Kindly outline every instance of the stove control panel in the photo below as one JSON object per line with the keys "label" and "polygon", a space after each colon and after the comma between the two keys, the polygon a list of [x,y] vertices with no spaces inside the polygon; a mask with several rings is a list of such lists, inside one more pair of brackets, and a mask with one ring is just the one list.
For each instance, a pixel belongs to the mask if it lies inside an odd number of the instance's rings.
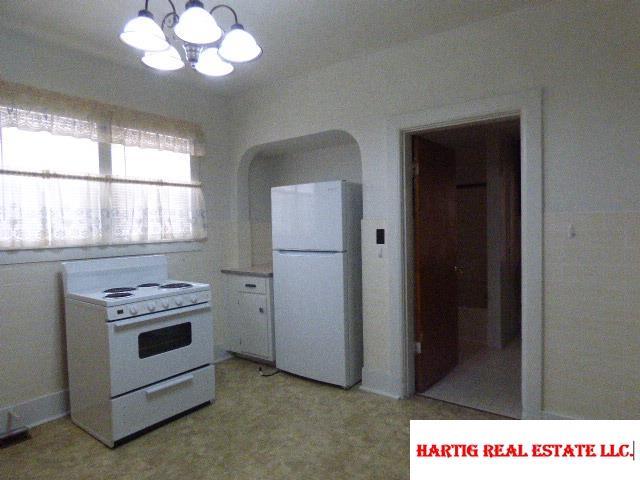
{"label": "stove control panel", "polygon": [[107,321],[119,320],[127,318],[170,310],[182,308],[187,306],[205,303],[210,301],[210,291],[200,291],[167,296],[161,298],[144,300],[138,301],[122,305],[107,307]]}

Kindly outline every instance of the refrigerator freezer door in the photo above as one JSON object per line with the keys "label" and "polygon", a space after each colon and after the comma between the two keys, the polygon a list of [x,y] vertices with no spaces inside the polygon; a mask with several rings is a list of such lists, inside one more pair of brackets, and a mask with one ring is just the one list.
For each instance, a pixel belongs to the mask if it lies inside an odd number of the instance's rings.
{"label": "refrigerator freezer door", "polygon": [[342,251],[346,250],[343,234],[343,209],[342,196],[344,185],[339,181],[332,181],[279,187],[275,187],[271,189],[272,211],[272,249],[277,250],[326,251]]}
{"label": "refrigerator freezer door", "polygon": [[275,324],[276,365],[279,369],[305,377],[337,385],[347,386],[346,362],[344,261],[346,256],[341,253],[274,252],[274,300]]}

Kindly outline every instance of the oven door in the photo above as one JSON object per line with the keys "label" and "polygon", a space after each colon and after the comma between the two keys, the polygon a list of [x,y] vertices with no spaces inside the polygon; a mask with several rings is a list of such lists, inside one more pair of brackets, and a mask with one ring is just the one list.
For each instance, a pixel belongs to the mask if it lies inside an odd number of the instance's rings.
{"label": "oven door", "polygon": [[114,397],[198,367],[213,363],[213,319],[209,303],[107,323],[110,353],[110,368],[111,396]]}

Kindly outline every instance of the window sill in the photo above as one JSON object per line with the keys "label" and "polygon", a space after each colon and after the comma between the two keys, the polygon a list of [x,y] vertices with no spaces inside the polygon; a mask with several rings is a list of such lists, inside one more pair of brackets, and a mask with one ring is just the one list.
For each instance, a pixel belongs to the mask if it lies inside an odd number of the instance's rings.
{"label": "window sill", "polygon": [[185,241],[181,242],[115,245],[60,248],[24,250],[0,251],[0,265],[45,262],[52,262],[110,257],[157,254],[202,251],[204,241]]}

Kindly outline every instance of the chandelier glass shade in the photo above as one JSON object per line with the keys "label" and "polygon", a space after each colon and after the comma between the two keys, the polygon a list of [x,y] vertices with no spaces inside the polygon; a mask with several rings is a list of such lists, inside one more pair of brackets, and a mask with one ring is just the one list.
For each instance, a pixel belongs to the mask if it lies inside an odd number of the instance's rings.
{"label": "chandelier glass shade", "polygon": [[131,47],[149,52],[155,52],[165,50],[169,48],[169,44],[166,39],[165,35],[159,25],[155,23],[151,14],[146,9],[139,12],[138,16],[128,21],[120,35],[120,39],[125,43]]}
{"label": "chandelier glass shade", "polygon": [[199,56],[198,62],[196,63],[195,68],[199,73],[209,76],[217,76],[215,77],[224,76],[230,74],[234,69],[233,65],[223,60],[218,53],[218,49],[213,46],[202,51]]}
{"label": "chandelier glass shade", "polygon": [[[149,67],[157,70],[170,71],[184,68],[185,62],[176,47],[182,44],[184,56],[193,69],[204,75],[218,77],[230,74],[234,69],[233,63],[244,63],[258,58],[262,53],[262,49],[251,34],[244,29],[243,25],[239,24],[236,12],[228,5],[220,4],[207,11],[200,0],[190,0],[186,2],[184,13],[179,15],[172,0],[167,0],[171,10],[164,16],[161,23],[157,24],[149,8],[149,0],[146,0],[144,9],[139,11],[137,16],[127,22],[119,37],[124,43],[136,49],[144,51],[141,61]],[[212,13],[221,8],[227,9],[233,14],[234,22],[226,33],[218,24]]]}
{"label": "chandelier glass shade", "polygon": [[180,56],[176,48],[171,45],[168,49],[158,52],[146,52],[141,60],[146,65],[157,70],[168,71],[178,70],[184,67],[185,65]]}
{"label": "chandelier glass shade", "polygon": [[176,35],[184,42],[198,44],[208,44],[216,42],[222,36],[223,32],[216,22],[212,15],[203,8],[201,2],[188,2],[185,11],[180,17],[178,22],[174,29]]}
{"label": "chandelier glass shade", "polygon": [[262,51],[252,35],[245,31],[241,24],[234,24],[226,35],[220,46],[218,53],[222,58],[230,62],[238,63],[242,63],[250,61],[261,55]]}

